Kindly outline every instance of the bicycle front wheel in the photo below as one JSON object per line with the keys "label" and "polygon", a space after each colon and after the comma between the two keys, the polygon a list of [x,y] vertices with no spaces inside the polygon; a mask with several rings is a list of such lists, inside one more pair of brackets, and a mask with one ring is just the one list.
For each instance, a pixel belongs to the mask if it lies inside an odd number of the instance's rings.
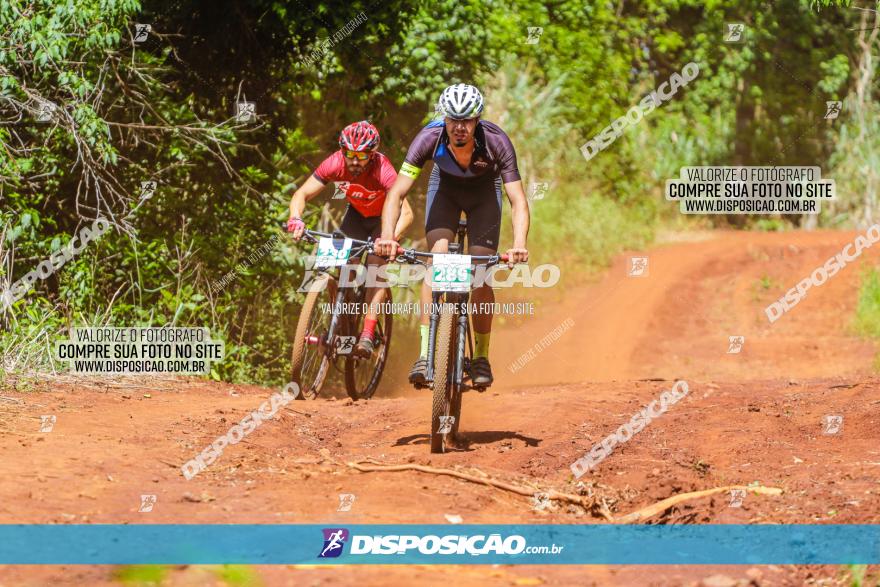
{"label": "bicycle front wheel", "polygon": [[455,319],[454,305],[450,303],[444,303],[440,309],[440,315],[435,344],[434,367],[432,390],[431,453],[442,453],[446,451],[447,443],[447,435],[452,434],[453,421],[448,418],[457,416],[452,413],[452,393],[454,385],[454,379],[452,371],[455,346],[453,342]]}
{"label": "bicycle front wheel", "polygon": [[291,362],[291,380],[299,386],[300,391],[296,399],[315,399],[318,395],[328,372],[330,363],[329,353],[331,348],[327,346],[327,338],[332,314],[323,310],[321,304],[328,303],[332,305],[336,290],[336,281],[331,275],[326,275],[314,282],[303,305],[295,333]]}

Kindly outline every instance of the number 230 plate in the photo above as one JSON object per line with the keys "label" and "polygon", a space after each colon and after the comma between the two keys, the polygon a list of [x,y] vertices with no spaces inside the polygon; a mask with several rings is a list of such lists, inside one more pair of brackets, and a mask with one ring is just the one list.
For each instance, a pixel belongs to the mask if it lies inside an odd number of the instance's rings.
{"label": "number 230 plate", "polygon": [[[345,265],[349,257],[352,245],[351,239],[346,238],[343,242],[338,241],[334,242],[333,238],[319,238],[315,267],[319,268]],[[336,243],[341,243],[341,248],[336,248]]]}

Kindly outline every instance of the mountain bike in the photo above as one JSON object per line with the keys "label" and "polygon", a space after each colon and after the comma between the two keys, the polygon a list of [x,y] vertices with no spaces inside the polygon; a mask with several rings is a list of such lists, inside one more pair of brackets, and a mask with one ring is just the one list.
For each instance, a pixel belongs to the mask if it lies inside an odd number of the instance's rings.
{"label": "mountain bike", "polygon": [[[367,254],[372,251],[372,239],[365,241],[348,239],[339,230],[329,234],[306,229],[302,239],[318,245],[315,266],[311,272],[312,280],[304,283],[299,290],[308,289],[296,327],[291,362],[291,380],[299,385],[300,391],[296,399],[316,399],[321,390],[331,363],[338,369],[338,359],[344,357],[345,390],[352,399],[368,399],[373,396],[379,384],[386,362],[392,334],[392,314],[379,310],[379,319],[374,332],[374,349],[369,358],[362,358],[353,353],[357,338],[363,327],[366,287],[355,279],[355,284],[341,283],[334,269],[352,267],[354,258],[364,268]],[[391,293],[388,287],[385,301],[390,303]],[[346,277],[352,274],[348,269]]]}
{"label": "mountain bike", "polygon": [[422,252],[409,249],[398,249],[397,263],[414,263],[429,266],[423,259],[431,257],[432,297],[426,379],[432,391],[431,453],[445,453],[458,432],[460,426],[462,393],[471,389],[485,392],[485,387],[472,385],[471,364],[473,353],[473,339],[469,308],[471,272],[472,265],[481,265],[487,268],[507,260],[507,255],[475,256],[461,254],[465,246],[466,220],[460,220],[455,243],[450,243],[446,254]]}

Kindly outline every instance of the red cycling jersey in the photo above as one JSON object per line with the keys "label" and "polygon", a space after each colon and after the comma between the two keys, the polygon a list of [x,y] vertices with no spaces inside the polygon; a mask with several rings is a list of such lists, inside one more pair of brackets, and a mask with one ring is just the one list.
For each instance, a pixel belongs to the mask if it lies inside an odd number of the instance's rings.
{"label": "red cycling jersey", "polygon": [[314,172],[314,177],[325,185],[328,181],[341,182],[340,189],[345,193],[349,204],[364,217],[373,217],[380,216],[387,191],[393,184],[397,178],[397,174],[389,159],[383,153],[376,153],[366,169],[358,176],[352,176],[348,171],[341,151],[336,151],[322,162]]}

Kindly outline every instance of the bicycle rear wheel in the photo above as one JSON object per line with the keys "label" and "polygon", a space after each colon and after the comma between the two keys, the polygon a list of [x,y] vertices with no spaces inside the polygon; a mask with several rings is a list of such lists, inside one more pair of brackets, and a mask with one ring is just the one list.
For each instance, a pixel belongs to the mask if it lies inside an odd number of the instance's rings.
{"label": "bicycle rear wheel", "polygon": [[294,337],[294,343],[291,361],[291,380],[299,385],[299,394],[296,399],[315,399],[320,391],[330,366],[329,353],[332,349],[326,345],[332,313],[322,311],[320,305],[324,303],[332,304],[336,290],[336,281],[330,274],[315,280],[307,295],[301,311]]}
{"label": "bicycle rear wheel", "polygon": [[[378,315],[378,321],[374,334],[374,351],[368,359],[363,359],[352,354],[346,358],[345,367],[345,376],[346,390],[352,399],[368,399],[373,396],[380,382],[389,351],[392,332],[392,314],[386,314],[380,311]],[[366,315],[351,316],[352,329],[351,334],[357,335],[361,332]],[[391,293],[388,288],[385,302],[391,302]]]}
{"label": "bicycle rear wheel", "polygon": [[445,453],[447,442],[447,435],[452,433],[451,427],[452,423],[446,420],[448,416],[457,416],[451,413],[452,404],[451,400],[454,383],[452,371],[455,344],[453,339],[455,319],[454,305],[450,303],[444,303],[440,309],[440,315],[435,344],[434,369],[432,388],[431,453]]}

